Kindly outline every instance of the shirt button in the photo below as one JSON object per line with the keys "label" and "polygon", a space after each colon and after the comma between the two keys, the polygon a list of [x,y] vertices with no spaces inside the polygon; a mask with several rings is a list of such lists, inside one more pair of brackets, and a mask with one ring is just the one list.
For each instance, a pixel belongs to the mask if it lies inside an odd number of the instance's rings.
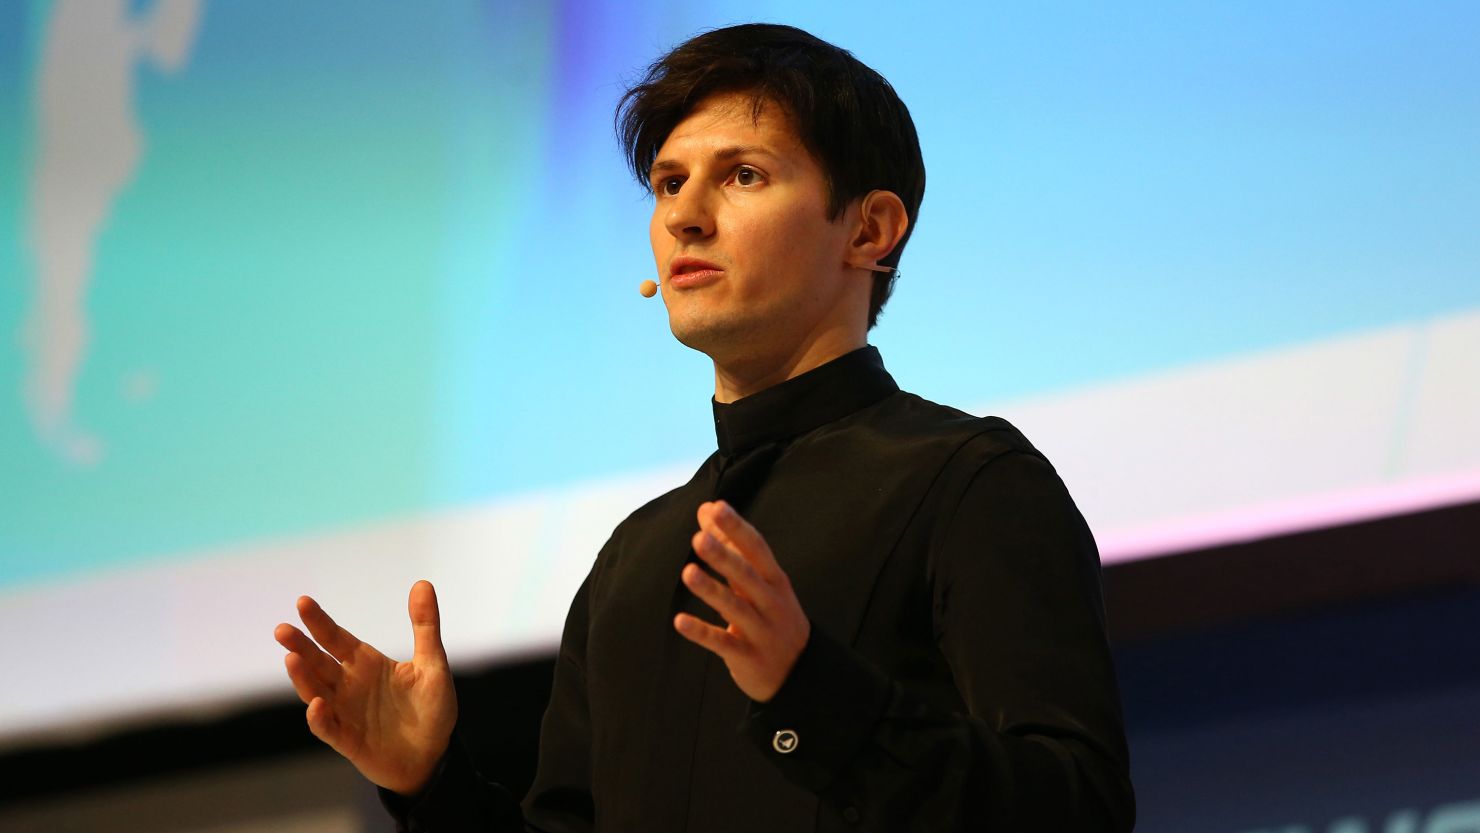
{"label": "shirt button", "polygon": [[784,754],[788,754],[794,751],[799,744],[799,736],[794,730],[788,729],[784,729],[776,732],[772,742],[773,749],[779,753]]}
{"label": "shirt button", "polygon": [[850,824],[857,824],[860,820],[860,813],[854,806],[848,806],[843,811],[843,819]]}

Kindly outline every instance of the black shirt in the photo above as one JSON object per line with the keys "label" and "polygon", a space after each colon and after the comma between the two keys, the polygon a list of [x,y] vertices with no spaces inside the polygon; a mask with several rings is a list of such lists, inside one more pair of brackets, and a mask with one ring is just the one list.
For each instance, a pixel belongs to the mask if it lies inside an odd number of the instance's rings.
{"label": "black shirt", "polygon": [[[542,733],[538,776],[521,809],[501,788],[483,781],[455,747],[425,794],[408,809],[389,799],[403,830],[681,831],[980,830],[1129,831],[1135,810],[1117,690],[1106,639],[1094,540],[1055,471],[1016,429],[1001,419],[975,417],[898,390],[873,347],[865,347],[755,395],[714,407],[718,448],[688,483],[646,504],[617,526],[570,607]],[[678,609],[720,621],[679,582],[701,501],[728,500],[765,536],[812,623],[812,637],[784,685],[767,704],[750,702],[730,679],[724,661],[678,636],[671,623]]]}

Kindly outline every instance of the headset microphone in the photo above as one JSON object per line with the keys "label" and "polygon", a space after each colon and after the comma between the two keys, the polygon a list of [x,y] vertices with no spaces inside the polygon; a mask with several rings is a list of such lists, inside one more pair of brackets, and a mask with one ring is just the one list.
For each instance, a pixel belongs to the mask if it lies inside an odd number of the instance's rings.
{"label": "headset microphone", "polygon": [[654,296],[658,289],[658,283],[649,279],[641,282],[639,286],[639,291],[642,296],[646,298],[650,298]]}

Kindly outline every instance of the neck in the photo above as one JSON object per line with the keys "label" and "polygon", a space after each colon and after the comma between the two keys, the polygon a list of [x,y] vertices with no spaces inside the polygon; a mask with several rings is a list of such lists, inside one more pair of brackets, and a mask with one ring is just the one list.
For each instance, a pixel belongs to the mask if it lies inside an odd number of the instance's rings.
{"label": "neck", "polygon": [[743,356],[714,357],[715,377],[715,401],[724,405],[749,396],[804,373],[866,345],[866,333],[852,327],[820,332],[803,342],[778,351],[749,353]]}

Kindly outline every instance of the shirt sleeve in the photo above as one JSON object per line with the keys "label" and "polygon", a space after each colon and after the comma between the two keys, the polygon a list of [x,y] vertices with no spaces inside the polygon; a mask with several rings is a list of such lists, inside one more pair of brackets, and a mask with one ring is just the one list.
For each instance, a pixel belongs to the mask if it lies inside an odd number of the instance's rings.
{"label": "shirt sleeve", "polygon": [[769,703],[751,703],[741,729],[790,779],[818,793],[825,813],[846,821],[851,829],[908,829],[1130,832],[1135,812],[1120,705],[1104,623],[1097,551],[1088,528],[1050,464],[1028,452],[1008,452],[983,463],[969,479],[957,505],[941,510],[945,521],[929,559],[935,635],[968,713],[951,713],[916,697],[857,652],[817,627],[785,684]]}
{"label": "shirt sleeve", "polygon": [[399,833],[524,833],[525,829],[516,800],[502,786],[485,779],[477,772],[459,739],[454,734],[454,740],[443,757],[431,781],[419,796],[407,797],[382,788],[378,790],[382,804],[392,815]]}
{"label": "shirt sleeve", "polygon": [[541,727],[539,766],[534,783],[522,805],[503,787],[482,777],[456,735],[431,782],[419,797],[408,798],[381,788],[380,799],[395,820],[398,833],[586,833],[594,827],[594,808],[590,791],[590,738],[584,664],[587,629],[590,574],[576,594],[567,617],[555,671],[550,702]]}

